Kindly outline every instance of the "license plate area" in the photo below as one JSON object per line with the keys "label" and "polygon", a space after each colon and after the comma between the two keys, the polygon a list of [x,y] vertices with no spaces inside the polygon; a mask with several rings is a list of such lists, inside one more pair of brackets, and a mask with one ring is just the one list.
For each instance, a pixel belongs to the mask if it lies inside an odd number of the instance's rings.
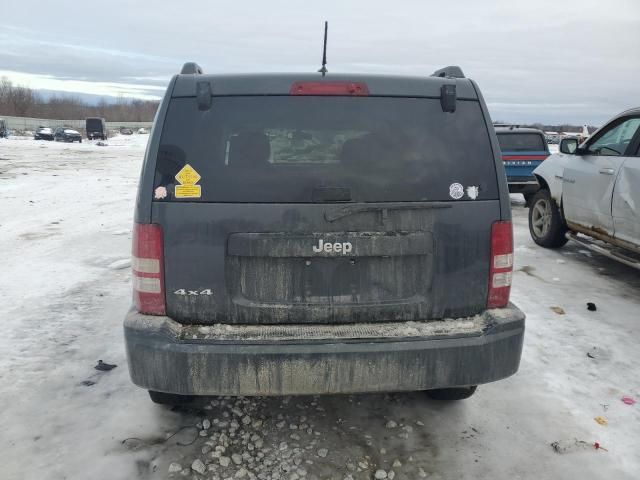
{"label": "license plate area", "polygon": [[229,240],[228,271],[236,286],[236,297],[252,302],[267,304],[351,305],[379,304],[423,297],[430,288],[432,251],[432,238],[430,232],[348,232],[301,235],[263,234],[233,234]]}

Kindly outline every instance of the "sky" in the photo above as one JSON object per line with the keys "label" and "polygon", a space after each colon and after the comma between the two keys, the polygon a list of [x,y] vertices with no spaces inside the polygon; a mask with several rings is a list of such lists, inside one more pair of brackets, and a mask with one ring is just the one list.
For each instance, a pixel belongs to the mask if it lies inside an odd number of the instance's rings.
{"label": "sky", "polygon": [[171,76],[179,71],[184,61],[197,61],[207,73],[315,71],[320,67],[324,19],[329,21],[328,62],[329,73],[376,73],[426,76],[444,65],[458,65],[479,84],[494,121],[588,124],[598,126],[623,109],[640,105],[640,0],[432,1],[351,0],[314,2],[180,0],[112,1],[95,4],[64,0],[34,0],[28,1],[4,0],[0,20],[0,75],[35,89],[152,99],[161,97]]}

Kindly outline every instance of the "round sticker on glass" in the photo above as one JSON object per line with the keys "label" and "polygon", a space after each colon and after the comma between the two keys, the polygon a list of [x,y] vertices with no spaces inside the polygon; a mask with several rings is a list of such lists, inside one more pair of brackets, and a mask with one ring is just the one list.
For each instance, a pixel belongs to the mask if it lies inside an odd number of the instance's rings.
{"label": "round sticker on glass", "polygon": [[464,190],[463,186],[459,183],[454,183],[450,185],[449,189],[449,193],[450,197],[456,200],[462,198],[464,194]]}

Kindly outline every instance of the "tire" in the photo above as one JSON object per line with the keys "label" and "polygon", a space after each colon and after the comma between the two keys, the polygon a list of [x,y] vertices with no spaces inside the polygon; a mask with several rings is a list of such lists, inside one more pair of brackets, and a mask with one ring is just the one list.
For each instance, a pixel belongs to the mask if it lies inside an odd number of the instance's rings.
{"label": "tire", "polygon": [[531,205],[531,203],[535,195],[535,193],[526,193],[524,194],[523,194],[525,202],[525,207],[529,208]]}
{"label": "tire", "polygon": [[154,403],[164,405],[168,405],[172,406],[189,404],[194,400],[194,396],[172,394],[161,392],[149,390],[148,392],[151,399]]}
{"label": "tire", "polygon": [[447,401],[462,400],[467,399],[475,393],[477,386],[470,386],[466,387],[446,388],[441,389],[427,390],[426,393],[431,399],[443,401]]}
{"label": "tire", "polygon": [[82,143],[82,139],[81,139],[77,142]]}
{"label": "tire", "polygon": [[555,201],[551,196],[549,190],[544,189],[537,192],[531,200],[530,204],[528,217],[530,234],[535,243],[546,248],[559,248],[566,244],[568,240],[565,236],[567,231],[567,227],[561,212]]}

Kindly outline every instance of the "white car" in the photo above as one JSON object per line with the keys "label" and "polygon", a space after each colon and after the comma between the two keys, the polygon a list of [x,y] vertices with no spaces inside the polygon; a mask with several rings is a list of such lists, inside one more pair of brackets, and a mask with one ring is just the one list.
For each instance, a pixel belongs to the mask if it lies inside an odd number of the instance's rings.
{"label": "white car", "polygon": [[560,152],[549,157],[534,171],[541,188],[531,201],[529,213],[529,227],[532,238],[539,245],[549,248],[561,247],[569,240],[579,241],[584,246],[639,269],[640,267],[640,107],[623,112],[608,122],[580,146],[576,138],[566,138],[561,141]]}

